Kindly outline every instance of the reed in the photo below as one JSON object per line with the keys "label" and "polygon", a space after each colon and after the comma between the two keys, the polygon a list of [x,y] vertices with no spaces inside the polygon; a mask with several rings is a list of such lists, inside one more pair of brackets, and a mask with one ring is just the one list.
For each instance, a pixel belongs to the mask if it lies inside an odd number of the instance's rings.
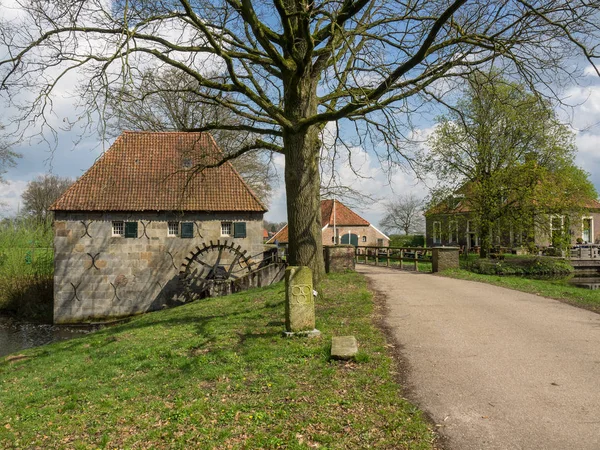
{"label": "reed", "polygon": [[0,227],[0,309],[32,320],[51,321],[52,317],[53,291],[53,233],[51,228],[40,226],[27,221],[18,220],[4,221]]}

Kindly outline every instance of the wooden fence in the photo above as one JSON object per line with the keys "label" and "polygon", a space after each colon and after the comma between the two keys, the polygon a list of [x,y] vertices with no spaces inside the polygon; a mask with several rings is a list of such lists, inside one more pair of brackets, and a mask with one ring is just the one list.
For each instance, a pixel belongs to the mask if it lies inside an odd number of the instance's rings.
{"label": "wooden fence", "polygon": [[415,271],[421,271],[432,272],[432,252],[430,248],[414,247],[385,247],[367,246],[365,247],[356,247],[355,252],[355,260],[357,264],[365,264],[378,265],[388,267],[396,267],[402,269],[411,269]]}

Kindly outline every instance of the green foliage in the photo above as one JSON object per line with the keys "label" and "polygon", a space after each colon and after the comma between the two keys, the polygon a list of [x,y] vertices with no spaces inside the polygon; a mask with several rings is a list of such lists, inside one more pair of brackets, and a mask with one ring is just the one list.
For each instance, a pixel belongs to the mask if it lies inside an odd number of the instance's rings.
{"label": "green foliage", "polygon": [[[100,331],[82,338],[23,351],[25,358],[12,362],[0,361],[0,383],[3,392],[0,448],[234,448],[255,449],[278,448],[400,448],[427,449],[432,447],[432,435],[424,418],[416,408],[403,399],[401,389],[394,379],[395,368],[383,335],[373,324],[374,304],[364,278],[355,273],[329,275],[323,282],[323,296],[316,303],[317,328],[324,334],[319,338],[282,338],[284,315],[284,284],[224,297],[204,300],[180,307],[138,317],[125,324]],[[355,334],[360,345],[359,362],[336,362],[329,359],[331,336]]]}
{"label": "green foliage", "polygon": [[15,221],[0,222],[0,310],[8,310],[22,317],[35,320],[51,321],[52,317],[53,293],[53,232],[42,225],[37,225],[30,221]]}
{"label": "green foliage", "polygon": [[511,257],[501,260],[482,259],[477,258],[469,262],[469,270],[479,274],[494,275],[544,276],[546,275],[561,276],[572,274],[574,270],[571,264],[567,260],[545,257],[539,257],[519,256],[517,257]]}
{"label": "green foliage", "polygon": [[420,234],[412,235],[398,235],[390,235],[390,247],[423,247],[425,244],[425,236]]}
{"label": "green foliage", "polygon": [[[595,198],[597,194],[586,173],[574,164],[576,150],[573,133],[559,121],[551,105],[526,90],[524,86],[507,81],[498,72],[484,73],[478,72],[468,78],[468,84],[463,96],[449,113],[438,120],[438,125],[429,142],[431,151],[421,156],[421,170],[435,175],[440,182],[432,198],[434,205],[438,205],[451,193],[462,196],[462,203],[472,211],[481,242],[482,256],[487,255],[491,245],[491,235],[495,230],[512,228],[528,237],[535,226],[548,228],[547,214],[573,212],[582,208],[587,200]],[[454,207],[444,204],[450,213]]]}
{"label": "green foliage", "polygon": [[570,304],[600,313],[600,297],[597,290],[592,290],[584,289],[570,285],[565,279],[530,279],[520,276],[503,276],[478,274],[462,269],[451,269],[441,273],[441,275],[449,277],[481,282],[491,284],[534,294],[556,299]]}

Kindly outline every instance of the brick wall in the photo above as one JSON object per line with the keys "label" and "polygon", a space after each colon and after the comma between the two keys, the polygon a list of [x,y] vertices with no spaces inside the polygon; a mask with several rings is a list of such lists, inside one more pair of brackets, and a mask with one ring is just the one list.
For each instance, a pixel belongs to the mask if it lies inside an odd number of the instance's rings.
{"label": "brick wall", "polygon": [[[371,226],[338,226],[336,230],[340,237],[348,234],[348,232],[358,235],[358,246],[378,246],[378,238],[383,240],[382,246],[389,246],[389,240],[385,238],[386,237]],[[334,234],[333,227],[329,226],[322,231],[323,245],[333,245],[333,238]],[[362,240],[366,237],[366,242]]]}

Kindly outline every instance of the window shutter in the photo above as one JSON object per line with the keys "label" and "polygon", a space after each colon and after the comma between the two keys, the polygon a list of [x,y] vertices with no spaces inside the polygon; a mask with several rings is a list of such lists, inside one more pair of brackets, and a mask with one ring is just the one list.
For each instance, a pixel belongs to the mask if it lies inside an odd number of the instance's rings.
{"label": "window shutter", "polygon": [[181,238],[193,238],[194,236],[194,226],[193,222],[182,222],[181,225]]}
{"label": "window shutter", "polygon": [[136,222],[125,222],[125,238],[137,238],[138,236],[138,223]]}
{"label": "window shutter", "polygon": [[237,222],[235,223],[234,224],[234,238],[245,238],[246,236],[246,223],[244,222]]}

